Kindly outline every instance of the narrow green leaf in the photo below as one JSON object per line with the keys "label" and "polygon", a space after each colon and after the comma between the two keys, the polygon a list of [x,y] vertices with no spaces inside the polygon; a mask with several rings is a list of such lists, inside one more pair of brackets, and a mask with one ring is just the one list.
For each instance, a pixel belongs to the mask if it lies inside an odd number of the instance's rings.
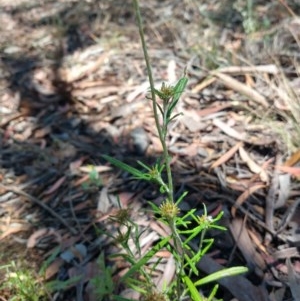
{"label": "narrow green leaf", "polygon": [[197,286],[209,283],[209,282],[216,281],[225,277],[234,276],[244,273],[248,272],[248,269],[245,267],[234,267],[230,268],[224,269],[209,275],[199,280],[195,283],[195,286]]}
{"label": "narrow green leaf", "polygon": [[111,254],[110,253],[109,258],[113,258],[111,259],[121,257],[125,260],[123,261],[128,261],[129,263],[134,264],[134,260],[128,255],[123,253],[113,253],[115,254]]}
{"label": "narrow green leaf", "polygon": [[161,174],[162,172],[165,168],[165,164],[160,164],[162,163],[158,162],[156,164],[158,172]]}
{"label": "narrow green leaf", "polygon": [[217,283],[213,288],[213,289],[210,294],[208,298],[207,297],[207,301],[212,301],[214,298],[216,294],[219,287],[219,286]]}
{"label": "narrow green leaf", "polygon": [[187,286],[190,292],[192,300],[197,301],[203,301],[202,297],[201,296],[196,287],[188,276],[184,276],[183,279]]}
{"label": "narrow green leaf", "polygon": [[207,239],[203,240],[203,243],[207,243],[205,247],[202,249],[201,253],[202,255],[206,254],[211,247],[214,242],[214,239],[210,238],[212,239]]}
{"label": "narrow green leaf", "polygon": [[193,261],[198,263],[203,256],[202,252],[201,251],[200,249],[196,254],[195,253],[192,259]]}
{"label": "narrow green leaf", "polygon": [[218,216],[214,218],[214,222],[219,221],[222,217],[224,215],[224,211],[219,211],[221,212],[217,215]]}
{"label": "narrow green leaf", "polygon": [[132,299],[128,299],[120,296],[118,295],[113,295],[112,297],[113,299],[111,300],[120,301],[134,301]]}
{"label": "narrow green leaf", "polygon": [[189,266],[195,275],[198,276],[199,273],[198,270],[195,265],[197,263],[192,259],[194,258],[190,259],[188,255],[185,254],[185,260],[188,262],[184,265],[186,266],[184,267]]}
{"label": "narrow green leaf", "polygon": [[178,229],[180,225],[181,226],[187,228],[191,223],[190,221],[186,221],[183,219],[179,217],[176,217],[176,226]]}
{"label": "narrow green leaf", "polygon": [[150,171],[152,171],[152,168],[148,166],[142,162],[138,160],[137,163],[147,170]]}
{"label": "narrow green leaf", "polygon": [[164,95],[165,97],[164,93],[163,93],[156,89],[154,89],[155,94],[159,97],[159,98],[164,99]]}
{"label": "narrow green leaf", "polygon": [[138,292],[143,295],[147,294],[146,293],[145,288],[144,290],[144,285],[145,283],[141,281],[136,281],[136,280],[132,278],[128,278],[126,284],[127,285],[132,289],[137,292]]}
{"label": "narrow green leaf", "polygon": [[152,202],[150,201],[148,201],[148,204],[151,206],[153,213],[160,213],[160,210],[158,206]]}
{"label": "narrow green leaf", "polygon": [[[181,219],[184,221],[189,217],[191,216],[196,222],[197,220],[194,214],[196,211],[196,209],[192,209],[188,211]],[[189,223],[192,221],[188,220],[190,221],[185,221]],[[178,206],[178,201],[176,203]]]}
{"label": "narrow green leaf", "polygon": [[52,291],[64,290],[70,287],[78,282],[82,279],[82,275],[77,275],[79,276],[75,276],[65,281],[55,280],[51,281],[45,284],[48,290],[54,292]]}
{"label": "narrow green leaf", "polygon": [[176,202],[175,204],[177,205],[181,203],[181,202],[185,197],[188,193],[187,191],[184,191],[180,196]]}
{"label": "narrow green leaf", "polygon": [[170,122],[175,119],[179,116],[183,116],[183,113],[181,112],[179,113],[178,113],[173,116],[169,119],[169,123]]}
{"label": "narrow green leaf", "polygon": [[171,237],[167,237],[163,239],[157,244],[149,251],[137,262],[128,270],[126,274],[121,277],[121,282],[126,280],[126,279],[131,277],[134,273],[139,271],[141,267],[145,265],[153,256],[169,242],[170,238]]}
{"label": "narrow green leaf", "polygon": [[162,117],[163,115],[163,110],[161,106],[157,103],[156,104],[158,108],[161,113]]}
{"label": "narrow green leaf", "polygon": [[107,155],[102,155],[103,158],[109,162],[117,167],[122,169],[128,172],[134,176],[139,179],[149,180],[150,178],[150,176],[129,165]]}
{"label": "narrow green leaf", "polygon": [[177,83],[175,87],[174,88],[174,95],[172,100],[168,108],[168,110],[167,115],[169,119],[182,94],[187,84],[188,80],[188,78],[186,77],[182,77]]}
{"label": "narrow green leaf", "polygon": [[172,102],[173,104],[173,102],[177,102],[181,96],[184,91],[188,81],[188,78],[184,76],[185,77],[180,78],[176,85],[175,84],[174,91],[174,96]]}
{"label": "narrow green leaf", "polygon": [[227,228],[222,226],[214,225],[216,224],[211,224],[210,227],[211,228],[223,231],[227,231]]}

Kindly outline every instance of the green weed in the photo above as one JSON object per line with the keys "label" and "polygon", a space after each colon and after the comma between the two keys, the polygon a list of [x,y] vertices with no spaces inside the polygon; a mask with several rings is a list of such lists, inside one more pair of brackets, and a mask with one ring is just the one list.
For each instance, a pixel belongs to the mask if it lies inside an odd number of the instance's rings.
{"label": "green weed", "polygon": [[[115,236],[107,233],[116,243],[122,247],[122,252],[111,256],[122,257],[130,266],[128,270],[118,281],[137,291],[143,296],[143,300],[184,300],[188,297],[192,300],[212,300],[216,293],[216,285],[207,299],[201,294],[200,285],[215,281],[221,278],[247,272],[247,268],[239,267],[225,269],[202,278],[199,275],[197,264],[213,244],[213,239],[206,239],[205,235],[208,229],[215,228],[222,230],[227,230],[217,225],[223,213],[214,218],[208,215],[205,206],[203,216],[195,215],[196,209],[191,210],[183,216],[180,215],[179,205],[188,193],[184,191],[176,200],[174,196],[173,178],[171,168],[171,158],[167,146],[168,125],[180,115],[175,112],[175,108],[189,80],[185,74],[173,87],[163,83],[159,90],[155,88],[151,70],[151,66],[144,35],[138,0],[133,0],[134,9],[136,13],[137,21],[149,79],[151,100],[156,126],[163,151],[162,155],[152,167],[138,161],[140,168],[135,168],[125,163],[106,155],[103,156],[107,161],[131,174],[135,179],[152,182],[158,185],[164,200],[160,206],[150,203],[154,215],[172,230],[169,236],[161,238],[149,251],[142,255],[140,245],[140,238],[142,234],[138,226],[131,220],[128,209],[122,209],[115,215],[110,218],[121,226]],[[155,266],[150,270],[147,264],[160,249],[168,249],[174,257],[176,267],[175,278],[171,284],[162,291],[158,291],[152,279],[152,272]],[[111,294],[111,300],[128,300],[120,296],[113,296],[112,292],[110,268],[105,268],[108,283],[99,287],[95,286],[102,300],[106,294]],[[200,237],[200,242],[196,253],[188,244],[196,237]],[[138,251],[138,257],[132,250],[132,241],[134,246]],[[103,266],[103,256],[100,261]],[[156,101],[159,97],[160,102]]]}
{"label": "green weed", "polygon": [[36,301],[47,300],[48,293],[45,286],[38,276],[31,269],[23,267],[19,262],[20,267],[14,260],[9,264],[0,268],[6,270],[6,275],[4,281],[0,287],[0,291],[4,291],[9,292],[10,297],[9,300],[12,301]]}

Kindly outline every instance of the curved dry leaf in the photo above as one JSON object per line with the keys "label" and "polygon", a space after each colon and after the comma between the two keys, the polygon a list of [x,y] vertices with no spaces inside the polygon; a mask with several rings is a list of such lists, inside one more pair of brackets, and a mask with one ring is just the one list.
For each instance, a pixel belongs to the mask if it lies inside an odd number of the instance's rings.
{"label": "curved dry leaf", "polygon": [[230,103],[226,104],[219,104],[208,107],[197,111],[198,116],[202,117],[206,117],[210,115],[212,115],[223,110],[227,109],[232,107],[232,104]]}
{"label": "curved dry leaf", "polygon": [[56,274],[57,274],[59,270],[61,267],[65,262],[63,259],[58,257],[48,266],[45,272],[45,280],[49,280],[51,278]]}
{"label": "curved dry leaf", "polygon": [[213,119],[213,124],[222,130],[228,136],[238,140],[245,141],[246,139],[246,133],[240,133],[236,131],[236,130],[229,126],[227,124],[220,120],[216,118],[217,119]]}
{"label": "curved dry leaf", "polygon": [[211,165],[210,170],[215,168],[221,165],[229,160],[243,144],[242,142],[239,142],[229,150],[216,161]]}
{"label": "curved dry leaf", "polygon": [[280,171],[291,174],[293,176],[298,178],[299,176],[300,178],[300,167],[294,167],[284,166],[276,165],[275,168]]}
{"label": "curved dry leaf", "polygon": [[269,182],[269,178],[265,170],[254,161],[245,150],[242,146],[239,149],[239,153],[241,158],[246,164],[252,172],[259,175],[262,182],[268,183]]}
{"label": "curved dry leaf", "polygon": [[27,248],[32,248],[36,246],[41,239],[47,236],[53,236],[55,237],[57,242],[61,242],[62,241],[62,237],[61,236],[55,229],[51,228],[43,228],[36,231],[28,238],[27,243]]}
{"label": "curved dry leaf", "polygon": [[[12,223],[5,227],[5,231],[4,229],[3,232],[0,237],[0,241],[10,235],[16,233],[23,231],[28,231],[33,226],[29,224],[16,223]],[[2,232],[2,229],[1,230]]]}
{"label": "curved dry leaf", "polygon": [[173,255],[169,257],[166,264],[162,275],[157,279],[156,284],[159,291],[162,291],[164,287],[165,287],[169,286],[171,282],[175,275],[175,268],[176,266],[174,256],[173,258]]}
{"label": "curved dry leaf", "polygon": [[273,258],[276,260],[281,259],[285,259],[293,257],[300,257],[300,252],[297,247],[286,247],[288,248],[281,249],[276,251],[272,253]]}
{"label": "curved dry leaf", "polygon": [[233,190],[244,192],[245,190],[253,184],[253,180],[249,178],[247,179],[242,179],[231,176],[227,176],[226,179],[227,186],[231,188]]}
{"label": "curved dry leaf", "polygon": [[289,159],[288,158],[284,164],[284,166],[290,166],[290,167],[295,165],[296,164],[300,161],[300,149],[299,149],[290,156]]}
{"label": "curved dry leaf", "polygon": [[231,213],[234,218],[236,214],[236,211],[240,205],[241,206],[248,198],[248,197],[256,191],[262,188],[263,188],[267,187],[263,184],[258,184],[251,187],[246,190],[239,196],[231,210]]}
{"label": "curved dry leaf", "polygon": [[51,194],[57,190],[65,181],[67,177],[65,176],[62,177],[55,182],[48,190],[43,193],[45,195],[47,195]]}
{"label": "curved dry leaf", "polygon": [[110,207],[117,202],[116,196],[112,195],[108,193],[108,189],[107,187],[103,187],[100,193],[98,200],[97,211],[99,211],[103,214],[107,213],[108,212]]}
{"label": "curved dry leaf", "polygon": [[216,81],[216,78],[214,77],[209,77],[211,78],[206,78],[206,79],[202,81],[198,84],[192,89],[192,93],[198,93]]}
{"label": "curved dry leaf", "polygon": [[72,161],[69,165],[69,168],[72,175],[75,175],[76,174],[78,169],[82,166],[83,163],[86,158],[84,156],[80,157],[81,158],[74,160],[76,161]]}
{"label": "curved dry leaf", "polygon": [[257,234],[249,229],[248,228],[248,233],[250,237],[259,250],[260,250],[266,254],[268,254],[268,252],[266,248],[262,243],[260,238],[259,238]]}
{"label": "curved dry leaf", "polygon": [[37,242],[39,239],[47,234],[48,234],[49,229],[47,228],[42,228],[44,229],[40,229],[36,231],[32,234],[31,235],[28,239],[27,244],[27,248],[33,248],[37,243]]}
{"label": "curved dry leaf", "polygon": [[98,166],[94,166],[88,165],[89,166],[85,166],[79,167],[79,170],[86,173],[90,173],[91,171],[95,171],[99,173],[107,172],[108,171],[112,170],[112,167],[103,165]]}
{"label": "curved dry leaf", "polygon": [[252,241],[244,224],[242,219],[238,218],[234,218],[236,219],[233,219],[229,226],[229,228],[235,240],[238,247],[242,253],[246,261],[248,266],[253,268],[257,267],[262,271],[266,268],[266,264],[261,255],[259,252],[257,252],[253,245]]}

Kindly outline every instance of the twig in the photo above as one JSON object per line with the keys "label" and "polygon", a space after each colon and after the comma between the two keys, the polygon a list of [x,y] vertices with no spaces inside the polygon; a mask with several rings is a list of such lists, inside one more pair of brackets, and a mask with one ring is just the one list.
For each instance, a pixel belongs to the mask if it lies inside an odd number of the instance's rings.
{"label": "twig", "polygon": [[243,83],[242,83],[230,76],[219,72],[218,71],[211,72],[211,75],[217,77],[223,84],[239,93],[244,95],[258,104],[262,106],[266,109],[270,107],[269,106],[267,99],[257,91]]}
{"label": "twig", "polygon": [[279,71],[278,67],[274,64],[270,64],[270,65],[249,66],[235,66],[223,67],[218,69],[218,72],[223,73],[238,75],[242,74],[255,73],[253,74],[260,73],[277,74],[280,72]]}
{"label": "twig", "polygon": [[25,197],[32,202],[40,206],[54,217],[57,219],[74,235],[78,234],[77,230],[70,226],[63,218],[47,205],[43,202],[27,193],[20,189],[14,187],[8,186],[6,186],[1,183],[0,182],[0,187],[6,190]]}
{"label": "twig", "polygon": [[276,229],[276,234],[278,234],[282,232],[288,225],[291,221],[294,215],[296,210],[300,203],[300,199],[296,199],[294,203],[290,206],[288,208],[286,212],[283,216],[277,230]]}

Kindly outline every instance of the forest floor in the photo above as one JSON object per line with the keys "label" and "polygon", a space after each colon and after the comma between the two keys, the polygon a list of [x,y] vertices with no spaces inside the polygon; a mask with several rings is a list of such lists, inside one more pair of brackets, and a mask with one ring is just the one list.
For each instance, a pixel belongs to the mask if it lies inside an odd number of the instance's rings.
{"label": "forest floor", "polygon": [[[137,159],[153,165],[162,153],[155,125],[151,104],[147,97],[150,88],[131,0],[87,1],[53,0],[0,0],[0,192],[0,300],[97,300],[91,280],[101,272],[97,260],[100,254],[112,254],[116,249],[102,232],[111,231],[109,217],[119,204],[131,210],[131,217],[144,233],[140,242],[145,251],[167,231],[147,210],[148,200],[160,205],[162,198],[159,188],[131,179],[129,175],[110,166],[101,155],[106,154],[135,166]],[[224,216],[220,223],[229,230],[225,232],[213,231],[206,235],[216,240],[208,256],[219,266],[245,265],[251,271],[243,277],[243,296],[236,294],[234,281],[222,283],[217,297],[227,300],[236,298],[240,301],[279,300],[299,300],[300,266],[300,59],[300,6],[297,0],[246,1],[144,0],[140,4],[156,87],[160,87],[162,82],[174,83],[186,72],[190,80],[177,109],[182,114],[170,126],[168,140],[176,191],[189,191],[188,195],[180,205],[182,213],[194,208],[201,214],[205,203],[209,215],[215,216],[223,210]],[[12,283],[11,276],[13,272],[25,273],[36,291],[48,281],[65,284],[46,297],[27,299],[19,291],[18,282]],[[175,270],[163,270],[172,258],[167,251],[161,258],[157,279],[172,279]],[[109,263],[118,277],[128,268],[119,258]],[[140,295],[118,287],[118,294],[138,300]],[[203,273],[210,273],[209,268],[204,262],[201,267]],[[67,281],[77,275],[85,275],[78,281]],[[39,272],[44,265],[42,278]]]}

